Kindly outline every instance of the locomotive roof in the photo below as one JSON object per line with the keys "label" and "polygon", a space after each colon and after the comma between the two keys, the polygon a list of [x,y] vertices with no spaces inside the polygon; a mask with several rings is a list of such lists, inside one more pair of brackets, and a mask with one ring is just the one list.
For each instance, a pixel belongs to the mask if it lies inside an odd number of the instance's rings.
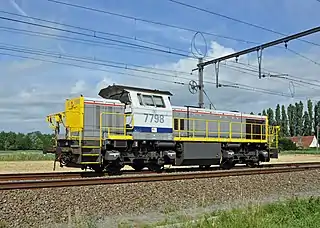
{"label": "locomotive roof", "polygon": [[111,97],[112,96],[123,93],[125,91],[134,91],[152,93],[164,95],[168,95],[172,96],[173,95],[171,92],[167,91],[162,91],[160,90],[143,88],[135,87],[120,85],[116,85],[114,84],[100,90],[99,95],[100,96],[107,99]]}

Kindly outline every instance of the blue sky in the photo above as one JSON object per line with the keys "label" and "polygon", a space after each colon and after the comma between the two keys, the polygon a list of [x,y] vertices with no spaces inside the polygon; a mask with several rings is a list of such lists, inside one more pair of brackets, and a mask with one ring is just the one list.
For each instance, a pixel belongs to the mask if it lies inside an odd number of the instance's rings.
{"label": "blue sky", "polygon": [[[174,74],[188,79],[184,79],[126,70],[50,57],[4,50],[9,45],[19,45],[28,48],[80,57],[93,58],[177,71],[190,72],[196,65],[197,60],[184,57],[116,46],[120,43],[77,35],[50,29],[46,29],[19,23],[0,20],[0,63],[1,71],[0,96],[0,130],[25,132],[37,130],[50,132],[44,117],[49,113],[62,110],[65,98],[82,94],[86,96],[97,96],[99,89],[111,83],[117,83],[135,86],[143,86],[161,89],[170,89],[175,95],[173,100],[177,105],[197,104],[197,96],[189,93],[188,87],[144,78],[154,77],[171,81],[188,83],[192,79],[197,79],[196,75]],[[89,29],[91,32],[54,24],[50,26],[91,34],[95,31],[97,35],[117,41],[134,43],[146,46],[151,45],[132,40],[104,34],[98,32],[110,33],[160,44],[189,52],[194,33],[80,9],[43,0],[5,0],[0,2],[0,16],[22,20],[33,23],[38,21],[4,13],[7,12],[34,17]],[[188,28],[200,31],[261,43],[276,39],[281,36],[223,18],[178,5],[167,0],[154,1],[150,0],[110,0],[106,1],[100,0],[93,1],[85,0],[61,0],[61,1],[140,18]],[[267,1],[245,0],[241,1],[223,0],[205,0],[201,1],[181,0],[182,2],[203,8],[287,34],[292,34],[313,27],[318,26],[320,3],[314,0],[271,0]],[[260,112],[262,108],[275,107],[276,103],[286,104],[297,101],[300,97],[317,100],[317,87],[295,84],[295,97],[291,98],[235,89],[222,88],[216,89],[211,83],[204,87],[211,100],[218,109]],[[266,68],[308,79],[315,83],[320,69],[317,65],[287,51],[277,48],[270,48],[263,53],[263,64]],[[290,94],[289,81],[270,79],[259,80],[255,77],[220,67],[220,79]],[[253,46],[251,44],[205,35],[209,58],[217,57]],[[320,61],[319,53],[320,47],[293,40],[288,44],[290,48],[316,61]],[[66,36],[79,39],[91,40],[95,45],[27,35],[12,29],[46,33],[56,36]],[[87,69],[38,61],[29,57],[74,64],[95,69]],[[256,52],[239,59],[244,63],[249,63],[256,66]],[[214,72],[211,65],[205,72],[205,80],[213,81]],[[197,47],[203,51],[205,47],[201,36],[197,36]],[[319,33],[303,38],[318,43]],[[25,56],[30,59],[9,56],[4,54]],[[132,74],[136,77],[122,75],[125,73]],[[105,71],[116,71],[123,74],[118,74]]]}

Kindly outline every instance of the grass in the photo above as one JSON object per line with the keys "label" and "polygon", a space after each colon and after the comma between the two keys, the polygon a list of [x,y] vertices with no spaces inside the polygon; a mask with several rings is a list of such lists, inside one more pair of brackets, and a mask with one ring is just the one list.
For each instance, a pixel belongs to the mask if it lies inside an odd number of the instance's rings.
{"label": "grass", "polygon": [[[129,222],[122,222],[117,226],[120,228],[127,228],[131,227],[148,228],[161,226],[172,227],[178,227],[191,228],[195,227],[200,228],[235,228],[233,227],[242,228],[296,228],[300,227],[313,228],[320,227],[320,197],[312,197],[303,199],[295,198],[290,200],[282,201],[261,205],[251,205],[244,208],[217,211],[210,213],[204,214],[197,218],[192,218],[187,215],[183,216],[178,216],[161,221],[154,224],[133,224]],[[84,222],[82,216],[79,220],[70,219],[74,222],[68,223],[69,227],[80,228],[89,228],[98,227],[98,221],[86,218]],[[108,227],[108,224],[104,224],[104,227]],[[99,225],[104,223],[100,221]]]}
{"label": "grass", "polygon": [[194,224],[191,225],[190,221],[186,221],[184,227],[192,227],[207,228],[211,227],[220,228],[231,228],[235,227],[240,228],[292,228],[309,227],[307,228],[320,227],[320,197],[316,198],[312,198],[305,199],[292,199],[287,201],[255,206],[250,206],[244,209],[235,209],[228,211],[223,211],[210,215],[211,214],[204,215]]}
{"label": "grass", "polygon": [[0,161],[39,161],[54,160],[54,155],[52,154],[43,154],[42,151],[0,151]]}
{"label": "grass", "polygon": [[315,155],[319,154],[320,156],[320,148],[318,151],[315,149],[309,149],[305,150],[292,150],[284,151],[280,151],[280,154],[310,154]]}

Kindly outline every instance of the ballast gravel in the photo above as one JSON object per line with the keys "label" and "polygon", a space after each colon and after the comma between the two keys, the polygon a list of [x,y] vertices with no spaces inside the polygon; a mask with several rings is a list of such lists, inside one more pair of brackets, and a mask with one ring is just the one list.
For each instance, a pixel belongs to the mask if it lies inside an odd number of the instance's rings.
{"label": "ballast gravel", "polygon": [[60,223],[68,223],[71,217],[76,214],[82,216],[93,216],[98,219],[102,219],[107,216],[118,215],[116,216],[136,215],[140,215],[152,212],[159,213],[189,208],[209,206],[214,204],[231,203],[239,200],[244,201],[261,201],[272,196],[281,197],[288,197],[305,192],[320,192],[320,169],[299,172],[232,177],[226,177],[207,179],[184,180],[176,181],[142,183],[111,185],[76,187],[70,187],[43,189],[25,190],[12,190],[0,192],[0,228],[2,223],[9,227],[52,227],[48,225]]}

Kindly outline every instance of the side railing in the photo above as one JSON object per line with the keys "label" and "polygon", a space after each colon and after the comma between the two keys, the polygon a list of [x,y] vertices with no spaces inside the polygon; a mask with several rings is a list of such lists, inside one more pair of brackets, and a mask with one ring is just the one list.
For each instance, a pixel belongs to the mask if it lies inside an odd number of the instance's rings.
{"label": "side railing", "polygon": [[133,130],[134,124],[134,119],[132,114],[128,114],[109,112],[101,112],[100,115],[100,147],[102,147],[105,140],[110,139],[125,140],[131,137],[128,134],[128,132]]}
{"label": "side railing", "polygon": [[65,112],[59,112],[57,113],[53,113],[46,116],[46,120],[49,124],[49,126],[54,132],[54,146],[57,146],[57,141],[60,133],[61,125],[62,124],[64,128],[65,126]]}
{"label": "side railing", "polygon": [[277,149],[279,146],[279,135],[280,127],[278,126],[269,126],[268,143],[269,148],[273,148]]}
{"label": "side railing", "polygon": [[200,138],[205,138],[226,139],[226,138],[231,139],[254,140],[259,140],[263,142],[267,142],[267,137],[266,124],[253,123],[235,122],[223,120],[209,120],[193,118],[174,118],[173,123],[175,136],[179,138],[187,137]]}

